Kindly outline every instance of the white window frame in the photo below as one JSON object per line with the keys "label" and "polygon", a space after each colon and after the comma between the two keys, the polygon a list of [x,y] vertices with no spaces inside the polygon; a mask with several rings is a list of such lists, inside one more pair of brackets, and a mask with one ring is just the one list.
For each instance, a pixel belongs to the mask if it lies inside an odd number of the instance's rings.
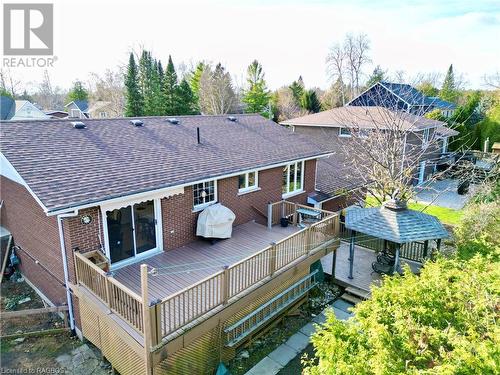
{"label": "white window frame", "polygon": [[[143,199],[131,201],[126,201],[112,205],[100,205],[102,222],[105,254],[110,262],[110,268],[114,270],[136,262],[162,252],[163,250],[163,232],[161,208],[161,198],[143,198]],[[133,205],[151,200],[154,202],[154,209],[156,225],[155,231],[156,239],[156,247],[123,260],[112,263],[110,253],[109,238],[107,222],[107,212],[126,207],[132,206],[131,210],[132,212],[132,222],[133,220]],[[136,253],[135,230],[133,231],[134,241],[134,253]]]}
{"label": "white window frame", "polygon": [[[244,193],[253,191],[258,190],[259,186],[258,181],[258,172],[257,170],[253,170],[247,172],[240,175],[238,175],[238,192],[240,193]],[[239,180],[240,176],[244,176],[245,182],[245,187],[240,189],[239,184]],[[250,186],[249,185],[249,174],[252,174],[250,173],[254,173],[255,178],[254,179],[255,184]]]}
{"label": "white window frame", "polygon": [[[213,180],[207,180],[191,185],[192,187],[193,210],[193,212],[199,211],[217,202],[218,198],[217,195],[218,195],[217,186],[217,180],[215,179]],[[194,203],[194,198],[195,200],[194,193],[194,189],[195,185],[200,184],[204,184],[204,189],[206,189],[205,184],[213,181],[214,185],[214,199],[210,201],[205,201],[204,203],[196,205]]]}
{"label": "white window frame", "polygon": [[430,140],[430,128],[426,128],[423,130],[422,137],[422,148],[428,147],[427,146]]}
{"label": "white window frame", "polygon": [[[352,135],[350,129],[349,129],[346,127],[339,127],[339,137],[351,137]],[[348,134],[342,134],[343,129],[344,130],[348,132]]]}
{"label": "white window frame", "polygon": [[107,117],[107,112],[103,111],[99,113],[99,118],[107,118],[108,116]]}
{"label": "white window frame", "polygon": [[[81,111],[78,109],[73,109],[75,108],[71,109],[70,110],[70,117],[73,118],[81,118]],[[75,116],[74,114],[76,113],[77,115]]]}
{"label": "white window frame", "polygon": [[[290,163],[284,166],[287,168],[286,191],[287,192],[282,193],[282,198],[287,198],[301,193],[304,192],[304,184],[305,166],[305,162],[303,161],[299,161],[291,163]],[[297,167],[300,163],[301,165],[301,175],[300,177],[301,185],[300,189],[290,191],[290,168],[293,164],[294,166],[294,182],[298,181],[297,180]]]}

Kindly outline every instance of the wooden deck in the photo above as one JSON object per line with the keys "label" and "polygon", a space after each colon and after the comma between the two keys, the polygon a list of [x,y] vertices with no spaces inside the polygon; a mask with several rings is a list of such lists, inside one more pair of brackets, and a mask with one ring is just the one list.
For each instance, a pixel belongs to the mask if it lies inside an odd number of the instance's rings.
{"label": "wooden deck", "polygon": [[150,273],[148,284],[149,297],[150,301],[162,299],[198,282],[219,271],[225,266],[230,266],[253,254],[265,248],[272,242],[278,241],[301,229],[297,227],[289,226],[285,228],[276,225],[269,229],[265,226],[253,222],[249,222],[233,228],[233,236],[229,239],[221,240],[212,245],[209,241],[199,240],[185,246],[164,252],[146,259],[141,262],[129,265],[113,272],[114,278],[138,294],[141,294],[141,285],[140,264],[147,264],[150,269],[156,269],[157,273]]}
{"label": "wooden deck", "polygon": [[[340,246],[337,250],[336,259],[335,278],[342,286],[353,286],[363,290],[369,292],[371,285],[380,285],[382,278],[380,274],[373,272],[372,263],[376,261],[376,253],[369,249],[360,246],[356,246],[354,252],[354,256],[353,279],[349,279],[349,244],[342,241]],[[330,254],[321,259],[324,272],[331,275],[333,254]],[[402,259],[401,264],[408,264],[414,273],[418,272],[421,266],[419,263],[409,261]]]}

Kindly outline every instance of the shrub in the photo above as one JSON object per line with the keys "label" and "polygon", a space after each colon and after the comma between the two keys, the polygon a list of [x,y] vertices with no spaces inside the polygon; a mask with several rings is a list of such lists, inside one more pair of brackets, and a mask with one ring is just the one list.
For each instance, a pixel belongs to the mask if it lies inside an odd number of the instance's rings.
{"label": "shrub", "polygon": [[396,374],[400,373],[421,374],[497,374],[500,364],[500,329],[497,323],[499,317],[498,308],[500,301],[500,266],[484,258],[477,256],[468,261],[441,258],[434,262],[427,262],[420,276],[414,276],[408,268],[403,276],[387,277],[382,286],[372,289],[372,298],[357,305],[354,317],[346,322],[337,321],[332,312],[328,315],[327,322],[313,335],[312,340],[316,353],[317,363],[308,362],[304,373],[311,375],[338,374]]}

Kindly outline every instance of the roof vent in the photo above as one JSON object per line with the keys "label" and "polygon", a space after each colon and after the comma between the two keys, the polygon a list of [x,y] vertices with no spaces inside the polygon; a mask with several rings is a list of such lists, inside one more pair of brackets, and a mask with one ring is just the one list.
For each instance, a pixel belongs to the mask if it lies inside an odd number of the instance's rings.
{"label": "roof vent", "polygon": [[71,122],[74,128],[77,129],[85,129],[86,127],[86,126],[83,122],[79,121],[73,121],[75,122]]}
{"label": "roof vent", "polygon": [[138,127],[142,127],[144,124],[142,120],[135,119],[131,119],[133,120],[130,120],[130,123],[135,126]]}
{"label": "roof vent", "polygon": [[228,120],[233,122],[237,122],[237,118],[234,116],[228,116],[227,118]]}
{"label": "roof vent", "polygon": [[175,118],[169,118],[166,120],[172,124],[179,124],[179,119]]}

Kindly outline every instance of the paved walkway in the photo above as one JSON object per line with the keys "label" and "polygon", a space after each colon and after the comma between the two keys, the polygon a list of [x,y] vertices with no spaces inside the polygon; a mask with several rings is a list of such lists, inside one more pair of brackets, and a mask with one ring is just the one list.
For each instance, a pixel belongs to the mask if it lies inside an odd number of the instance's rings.
{"label": "paved walkway", "polygon": [[112,373],[110,366],[104,363],[99,359],[91,348],[87,344],[83,344],[70,352],[57,357],[56,360],[68,373],[78,375],[107,375]]}
{"label": "paved walkway", "polygon": [[[315,331],[315,324],[323,324],[326,320],[326,311],[329,307],[313,318],[313,321],[304,326],[296,333],[289,338],[286,342],[282,344],[248,371],[245,375],[275,375],[285,366],[305,349],[310,342],[310,337]],[[353,315],[349,310],[353,305],[343,300],[337,299],[331,306],[337,319],[341,320],[345,320]]]}
{"label": "paved walkway", "polygon": [[446,179],[444,180],[432,181],[425,183],[418,187],[416,187],[416,202],[423,204],[429,204],[458,210],[463,208],[473,194],[475,189],[475,185],[470,185],[468,194],[460,195],[457,192],[458,184],[458,180]]}

